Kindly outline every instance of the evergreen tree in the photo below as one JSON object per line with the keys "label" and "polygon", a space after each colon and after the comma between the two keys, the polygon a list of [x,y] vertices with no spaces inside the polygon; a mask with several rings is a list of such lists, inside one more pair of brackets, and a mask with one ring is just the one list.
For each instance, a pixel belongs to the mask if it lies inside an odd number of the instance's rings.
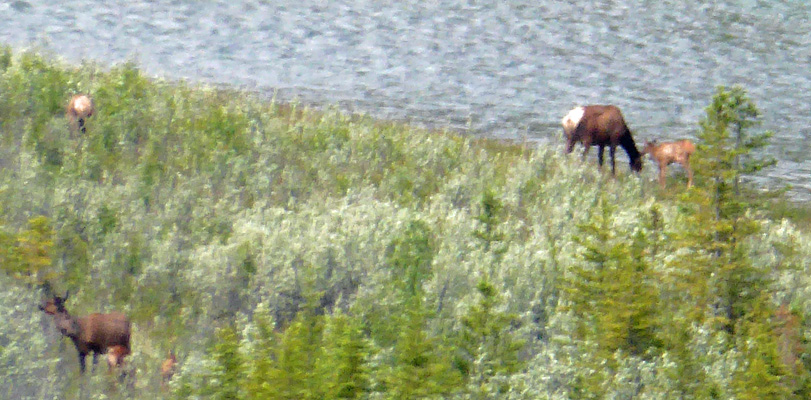
{"label": "evergreen tree", "polygon": [[240,342],[239,337],[234,327],[228,326],[218,330],[216,337],[216,341],[211,350],[213,359],[215,363],[215,368],[211,377],[207,381],[202,394],[208,398],[214,399],[233,400],[237,400],[246,398],[242,386],[244,379],[244,363],[239,351],[240,347]]}
{"label": "evergreen tree", "polygon": [[588,340],[597,342],[600,358],[610,358],[614,352],[620,349],[640,356],[651,348],[659,346],[657,305],[659,298],[653,274],[644,255],[648,248],[646,234],[641,230],[635,232],[616,232],[613,222],[613,215],[617,210],[602,197],[596,200],[595,212],[589,222],[580,226],[580,233],[575,239],[582,249],[580,255],[583,261],[571,268],[572,275],[565,280],[564,297],[569,309],[578,319],[576,337],[582,340]]}
{"label": "evergreen tree", "polygon": [[[728,90],[721,85],[716,91],[711,103],[706,109],[707,115],[700,123],[701,130],[698,136],[701,141],[699,148],[699,158],[703,176],[710,180],[716,195],[720,197],[726,195],[725,191],[731,188],[735,196],[740,196],[740,185],[743,177],[775,164],[776,160],[770,157],[756,157],[751,153],[766,146],[773,133],[769,131],[753,135],[747,130],[760,124],[760,112],[741,86],[735,86]],[[723,202],[719,201],[715,204],[719,215],[730,215],[741,211],[740,204],[733,201]]]}
{"label": "evergreen tree", "polygon": [[402,298],[407,300],[415,296],[422,295],[422,282],[432,274],[431,266],[434,252],[432,232],[428,224],[422,221],[416,220],[410,222],[404,231],[392,241],[387,259],[393,274],[394,282],[400,291]]}
{"label": "evergreen tree", "polygon": [[421,297],[414,296],[407,305],[404,320],[400,326],[400,334],[394,349],[393,365],[389,371],[383,374],[383,380],[385,397],[389,399],[403,400],[410,399],[438,399],[443,398],[454,392],[459,382],[459,375],[451,366],[449,357],[438,339],[430,336],[427,329],[428,313],[423,304]]}
{"label": "evergreen tree", "polygon": [[743,358],[741,365],[735,373],[733,384],[737,397],[742,400],[755,400],[786,399],[790,398],[791,391],[788,385],[790,373],[785,364],[781,361],[777,344],[777,336],[771,321],[774,321],[774,310],[767,294],[763,294],[758,300],[752,310],[744,317],[738,321],[739,326],[737,330],[737,347],[741,351]]}
{"label": "evergreen tree", "polygon": [[684,247],[694,249],[694,254],[705,254],[706,258],[695,258],[691,264],[701,263],[701,266],[685,266],[685,273],[693,276],[689,281],[697,283],[696,288],[689,288],[706,307],[701,308],[715,310],[713,317],[731,334],[738,320],[750,310],[754,301],[765,288],[768,282],[767,274],[754,266],[749,259],[745,239],[757,233],[759,227],[756,221],[746,213],[750,206],[739,188],[742,177],[772,164],[773,160],[766,158],[756,158],[750,153],[765,146],[771,134],[767,133],[750,136],[747,129],[756,125],[759,112],[742,88],[736,86],[730,90],[719,87],[702,121],[696,163],[698,182],[696,189],[686,196],[685,210],[689,225],[685,237]]}
{"label": "evergreen tree", "polygon": [[525,344],[512,329],[519,319],[516,315],[499,310],[500,300],[497,290],[491,283],[484,279],[476,286],[480,299],[478,303],[472,306],[462,318],[458,348],[460,354],[456,363],[467,379],[468,394],[475,398],[497,398],[505,395],[509,388],[508,384],[493,382],[494,378],[501,376],[508,376],[520,370],[522,364],[519,353]]}
{"label": "evergreen tree", "polygon": [[482,226],[474,232],[474,236],[482,241],[484,245],[484,251],[488,252],[492,251],[495,257],[494,264],[498,262],[500,258],[506,251],[506,247],[503,243],[505,236],[499,228],[501,222],[503,210],[503,205],[497,197],[493,189],[488,188],[483,192],[480,202],[481,212],[476,218]]}
{"label": "evergreen tree", "polygon": [[319,361],[319,370],[325,382],[324,387],[326,399],[358,399],[366,395],[370,388],[370,373],[368,362],[370,347],[363,335],[362,328],[356,319],[344,314],[336,314],[328,317],[325,329],[323,359]]}
{"label": "evergreen tree", "polygon": [[367,316],[371,331],[372,338],[379,347],[386,348],[397,342],[400,334],[400,318],[406,314],[407,305],[412,303],[413,297],[424,297],[423,282],[433,276],[432,265],[434,254],[433,235],[428,224],[419,220],[411,220],[404,229],[388,243],[385,260],[389,275],[389,281],[393,289],[389,300],[373,306],[375,310]]}
{"label": "evergreen tree", "polygon": [[700,354],[696,354],[692,336],[689,327],[682,326],[683,320],[674,320],[666,335],[666,343],[669,355],[674,362],[673,368],[666,371],[666,375],[673,384],[679,399],[718,399],[717,388],[706,370],[707,361]]}
{"label": "evergreen tree", "polygon": [[321,376],[317,374],[318,360],[323,357],[323,316],[318,316],[307,310],[302,310],[282,335],[274,356],[275,364],[267,374],[267,392],[272,394],[271,398],[291,400],[324,399],[324,387]]}
{"label": "evergreen tree", "polygon": [[434,254],[431,229],[423,221],[412,221],[401,234],[392,241],[387,261],[395,275],[394,282],[399,291],[399,305],[397,313],[389,317],[387,330],[394,327],[396,336],[393,351],[393,359],[390,369],[382,375],[383,389],[387,398],[397,399],[438,398],[453,391],[458,383],[458,375],[451,367],[450,359],[443,349],[442,343],[428,332],[428,325],[430,314],[424,302],[423,282],[432,275],[431,266]]}
{"label": "evergreen tree", "polygon": [[265,304],[260,304],[255,311],[252,322],[254,335],[251,339],[249,357],[245,387],[248,398],[261,399],[269,399],[276,395],[276,391],[272,381],[272,374],[276,367],[276,354],[278,341],[278,336],[274,330],[272,318]]}
{"label": "evergreen tree", "polygon": [[750,136],[748,129],[758,124],[759,111],[741,87],[729,89],[719,86],[700,124],[699,141],[694,164],[697,184],[681,198],[681,218],[672,249],[681,256],[670,259],[665,280],[670,318],[673,322],[665,334],[668,349],[678,364],[674,378],[683,395],[710,399],[719,392],[703,370],[704,366],[698,356],[690,351],[690,326],[706,326],[727,332],[730,340],[744,356],[745,362],[735,375],[738,395],[747,398],[764,398],[784,391],[778,387],[783,372],[776,370],[769,337],[769,318],[750,318],[745,316],[764,315],[765,294],[770,282],[768,266],[757,266],[751,261],[748,239],[759,232],[759,224],[750,213],[751,207],[741,185],[745,176],[773,164],[773,159],[753,157],[752,152],[765,146],[771,133]]}
{"label": "evergreen tree", "polygon": [[[581,261],[571,266],[568,275],[563,279],[561,304],[563,311],[569,311],[575,319],[572,335],[581,356],[573,360],[577,370],[570,388],[572,398],[599,399],[606,395],[606,382],[614,381],[618,366],[617,355],[628,354],[640,357],[650,357],[661,347],[660,330],[660,316],[657,308],[660,302],[656,276],[649,266],[649,252],[651,248],[645,226],[656,225],[645,220],[647,215],[639,217],[640,227],[629,231],[618,230],[615,218],[619,211],[607,201],[604,194],[600,194],[595,200],[589,221],[579,226],[575,241],[580,246],[579,257]],[[655,211],[646,214],[656,216]]]}

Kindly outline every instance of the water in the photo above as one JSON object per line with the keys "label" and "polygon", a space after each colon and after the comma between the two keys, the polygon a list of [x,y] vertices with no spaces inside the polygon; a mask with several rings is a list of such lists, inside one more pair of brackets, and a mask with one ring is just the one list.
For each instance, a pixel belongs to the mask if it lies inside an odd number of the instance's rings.
{"label": "water", "polygon": [[811,199],[811,149],[805,141],[811,134],[811,3],[793,0],[721,0],[712,2],[671,0],[599,1],[477,1],[451,0],[267,1],[182,0],[145,2],[84,0],[63,2],[16,0],[0,2],[0,34],[7,45],[42,48],[74,63],[88,58],[106,64],[132,60],[151,75],[249,88],[318,105],[337,104],[346,110],[438,128],[449,128],[470,134],[544,142],[560,142],[560,118],[576,104],[611,103],[620,106],[637,140],[693,137],[716,86],[742,84],[764,114],[762,129],[776,132],[769,153],[780,161],[758,180],[765,185],[793,185],[792,197],[803,201]]}

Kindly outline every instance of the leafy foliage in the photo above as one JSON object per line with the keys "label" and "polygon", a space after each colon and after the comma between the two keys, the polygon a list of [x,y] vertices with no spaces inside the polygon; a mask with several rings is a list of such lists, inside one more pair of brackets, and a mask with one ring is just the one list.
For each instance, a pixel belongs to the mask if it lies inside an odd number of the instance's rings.
{"label": "leafy foliage", "polygon": [[[37,53],[0,49],[0,210],[3,269],[0,273],[0,362],[0,391],[16,398],[434,398],[721,398],[770,396],[803,398],[809,391],[809,352],[804,335],[811,320],[811,240],[789,221],[766,220],[748,201],[744,178],[771,163],[755,156],[769,134],[751,135],[758,113],[742,88],[719,89],[700,126],[695,188],[680,196],[653,197],[644,187],[655,183],[626,174],[612,179],[550,145],[530,148],[378,121],[329,109],[316,111],[300,104],[280,104],[249,93],[149,78],[130,62],[104,69],[92,64],[68,68]],[[80,376],[72,346],[61,346],[51,321],[36,308],[46,281],[57,291],[71,290],[70,311],[77,315],[118,309],[133,319],[133,354],[126,358],[134,378],[129,386],[117,384],[100,372]],[[63,108],[70,94],[88,92],[98,107],[84,134],[70,135]],[[168,384],[162,384],[157,370],[169,349],[178,354],[179,370]]]}
{"label": "leafy foliage", "polygon": [[56,273],[51,269],[52,263],[54,240],[54,232],[47,217],[39,216],[29,219],[28,228],[14,235],[5,233],[0,236],[5,252],[0,260],[5,271],[13,277],[30,285],[35,284],[40,285],[56,277]]}

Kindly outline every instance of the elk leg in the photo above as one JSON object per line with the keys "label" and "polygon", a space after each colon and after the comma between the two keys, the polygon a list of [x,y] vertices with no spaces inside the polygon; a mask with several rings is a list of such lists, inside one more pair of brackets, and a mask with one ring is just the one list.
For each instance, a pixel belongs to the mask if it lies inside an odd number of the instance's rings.
{"label": "elk leg", "polygon": [[98,352],[93,351],[93,372],[95,372],[95,369],[98,362]]}
{"label": "elk leg", "polygon": [[601,144],[598,148],[598,162],[600,169],[602,168],[604,159],[604,146],[602,145]]}
{"label": "elk leg", "polygon": [[584,150],[582,154],[582,160],[585,160],[587,155],[590,148],[591,142],[588,140],[584,140],[583,142],[584,148]]}
{"label": "elk leg", "polygon": [[572,152],[574,147],[576,143],[576,140],[571,137],[569,137],[567,141],[566,152],[568,154]]}
{"label": "elk leg", "polygon": [[86,369],[86,363],[85,359],[86,353],[79,353],[78,356],[79,357],[80,369],[81,373],[84,374]]}
{"label": "elk leg", "polygon": [[664,164],[660,164],[659,173],[659,178],[660,186],[663,190],[665,187],[665,182],[666,172],[667,166]]}
{"label": "elk leg", "polygon": [[693,177],[693,173],[689,165],[689,160],[686,162],[685,162],[684,166],[687,171],[688,175],[688,186],[686,187],[690,188],[692,185]]}
{"label": "elk leg", "polygon": [[613,145],[612,144],[609,148],[610,155],[612,166],[612,175],[615,175],[615,161],[616,147]]}

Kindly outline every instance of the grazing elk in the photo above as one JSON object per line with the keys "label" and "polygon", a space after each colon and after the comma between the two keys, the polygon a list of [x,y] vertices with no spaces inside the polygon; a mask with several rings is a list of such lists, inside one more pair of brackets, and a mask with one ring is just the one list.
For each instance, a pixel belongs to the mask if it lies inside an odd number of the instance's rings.
{"label": "grazing elk", "polygon": [[603,164],[603,155],[605,146],[609,146],[612,168],[612,174],[615,174],[615,156],[616,146],[620,146],[628,153],[631,170],[638,172],[642,167],[642,157],[637,149],[630,131],[625,122],[621,112],[615,105],[589,105],[574,108],[561,120],[567,140],[566,152],[570,154],[577,142],[582,142],[584,146],[583,159],[587,154],[589,149],[592,144],[599,146],[598,159],[600,169]]}
{"label": "grazing elk", "polygon": [[86,119],[93,115],[95,111],[94,102],[88,95],[82,94],[77,94],[70,99],[67,107],[66,116],[69,122],[72,131],[80,130],[82,133],[86,133],[85,125]]}
{"label": "grazing elk", "polygon": [[652,159],[658,164],[659,172],[659,181],[661,188],[665,188],[665,181],[667,166],[672,163],[678,163],[687,171],[688,177],[688,188],[692,187],[693,174],[689,162],[691,154],[695,152],[695,145],[689,140],[686,139],[673,142],[664,142],[660,144],[655,141],[646,141],[642,154],[649,154]]}
{"label": "grazing elk", "polygon": [[56,325],[62,334],[72,340],[78,352],[80,367],[82,374],[86,369],[85,358],[89,352],[93,352],[93,363],[95,368],[98,355],[106,353],[112,348],[116,347],[116,357],[108,356],[108,363],[112,358],[117,363],[121,362],[124,356],[130,352],[130,321],[124,314],[117,312],[105,314],[96,313],[77,318],[70,315],[64,306],[69,295],[67,291],[64,297],[54,296],[39,307],[45,313],[53,316]]}

